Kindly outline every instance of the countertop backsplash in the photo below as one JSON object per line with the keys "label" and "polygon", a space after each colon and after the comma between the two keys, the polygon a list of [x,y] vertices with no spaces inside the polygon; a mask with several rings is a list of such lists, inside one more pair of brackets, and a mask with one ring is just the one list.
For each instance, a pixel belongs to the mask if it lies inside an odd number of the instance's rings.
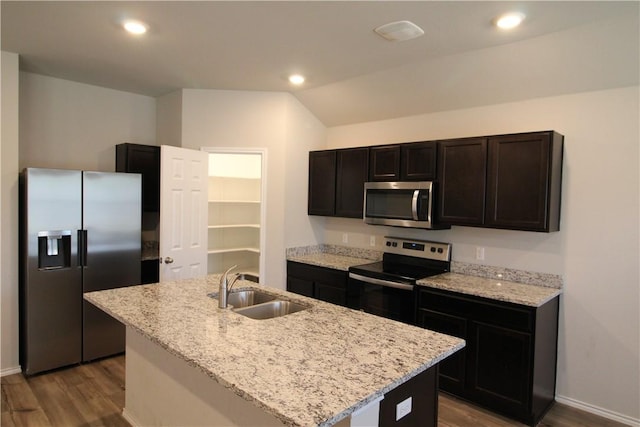
{"label": "countertop backsplash", "polygon": [[491,266],[453,261],[451,263],[451,272],[466,275],[494,279],[500,279],[508,281],[557,289],[562,289],[563,285],[562,276],[553,274],[546,273],[532,272],[501,267]]}
{"label": "countertop backsplash", "polygon": [[368,249],[350,247],[335,245],[322,244],[317,245],[289,248],[286,249],[286,258],[304,256],[308,255],[324,253],[328,254],[344,256],[355,258],[360,258],[375,261],[382,260],[382,252],[374,250]]}

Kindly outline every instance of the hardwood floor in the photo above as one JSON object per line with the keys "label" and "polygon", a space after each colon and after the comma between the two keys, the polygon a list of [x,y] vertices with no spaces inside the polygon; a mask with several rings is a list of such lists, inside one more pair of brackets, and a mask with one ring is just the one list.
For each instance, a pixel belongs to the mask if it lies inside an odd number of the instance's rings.
{"label": "hardwood floor", "polygon": [[[2,427],[40,426],[71,427],[95,427],[99,426],[130,427],[121,414],[124,403],[125,379],[125,356],[117,356],[88,364],[81,365],[27,378],[19,374],[1,377],[1,418],[0,423]],[[480,408],[466,403],[446,394],[441,393],[439,399],[439,427],[519,427],[523,425]],[[624,425],[556,403],[538,427],[620,427]]]}

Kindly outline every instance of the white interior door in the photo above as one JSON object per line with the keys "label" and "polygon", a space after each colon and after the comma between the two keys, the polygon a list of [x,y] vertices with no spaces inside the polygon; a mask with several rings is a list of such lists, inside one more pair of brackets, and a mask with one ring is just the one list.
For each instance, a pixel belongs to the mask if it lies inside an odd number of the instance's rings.
{"label": "white interior door", "polygon": [[166,281],[205,276],[207,272],[207,193],[208,171],[208,154],[202,151],[162,145],[161,150],[161,198],[160,221],[160,281]]}

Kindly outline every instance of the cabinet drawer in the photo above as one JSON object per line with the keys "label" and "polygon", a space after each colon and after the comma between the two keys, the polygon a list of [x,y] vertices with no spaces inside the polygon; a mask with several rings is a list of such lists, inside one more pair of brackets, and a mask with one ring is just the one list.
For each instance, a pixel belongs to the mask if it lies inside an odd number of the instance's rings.
{"label": "cabinet drawer", "polygon": [[453,315],[457,315],[485,322],[491,324],[525,332],[532,332],[534,323],[534,314],[532,310],[527,308],[498,302],[490,302],[469,296],[464,296],[429,290],[420,290],[419,299],[419,307],[434,310]]}
{"label": "cabinet drawer", "polygon": [[321,282],[346,289],[347,273],[346,271],[336,270],[329,268],[310,265],[292,261],[287,262],[287,275],[305,279],[317,282]]}

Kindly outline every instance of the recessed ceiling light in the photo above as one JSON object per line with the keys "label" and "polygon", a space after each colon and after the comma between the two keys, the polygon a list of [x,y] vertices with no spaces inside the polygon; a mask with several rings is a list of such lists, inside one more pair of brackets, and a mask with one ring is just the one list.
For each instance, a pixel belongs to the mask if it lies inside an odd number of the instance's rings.
{"label": "recessed ceiling light", "polygon": [[291,83],[295,85],[301,85],[305,80],[304,76],[298,74],[295,74],[290,76],[289,77],[290,84]]}
{"label": "recessed ceiling light", "polygon": [[502,15],[495,20],[495,24],[498,28],[505,29],[512,29],[520,25],[523,20],[524,20],[525,16],[524,14],[517,12],[509,13]]}
{"label": "recessed ceiling light", "polygon": [[148,28],[147,25],[140,21],[130,20],[123,22],[123,26],[125,30],[132,34],[139,35],[146,33]]}

